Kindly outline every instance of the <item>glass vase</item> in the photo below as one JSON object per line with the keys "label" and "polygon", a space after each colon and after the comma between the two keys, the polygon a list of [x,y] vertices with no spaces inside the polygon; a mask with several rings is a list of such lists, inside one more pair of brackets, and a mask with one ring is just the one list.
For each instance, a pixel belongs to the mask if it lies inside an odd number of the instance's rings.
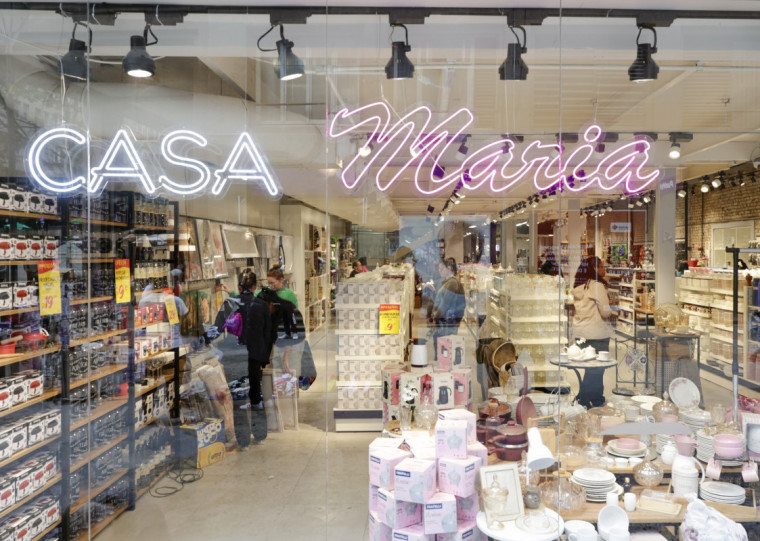
{"label": "glass vase", "polygon": [[406,404],[401,404],[400,409],[400,429],[403,431],[410,431],[414,422],[414,406]]}

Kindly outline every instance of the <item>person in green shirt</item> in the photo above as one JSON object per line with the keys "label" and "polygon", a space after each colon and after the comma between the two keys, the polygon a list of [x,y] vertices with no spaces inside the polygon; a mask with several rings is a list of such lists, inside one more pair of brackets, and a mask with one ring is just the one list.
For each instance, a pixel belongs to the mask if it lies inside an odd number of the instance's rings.
{"label": "person in green shirt", "polygon": [[293,314],[293,308],[298,309],[298,304],[296,294],[291,290],[283,286],[284,276],[281,268],[275,266],[270,268],[267,274],[267,279],[269,287],[277,293],[278,297],[288,302],[283,304],[284,315],[283,320],[284,329],[286,338],[292,338],[297,340],[299,338],[297,332],[290,332],[295,328],[295,324]]}

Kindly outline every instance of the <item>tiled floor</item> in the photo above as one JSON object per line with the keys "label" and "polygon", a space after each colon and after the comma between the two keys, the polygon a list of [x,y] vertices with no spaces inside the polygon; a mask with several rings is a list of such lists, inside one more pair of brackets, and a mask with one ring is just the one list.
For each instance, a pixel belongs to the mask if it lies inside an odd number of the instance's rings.
{"label": "tiled floor", "polygon": [[[135,511],[125,513],[97,538],[102,541],[122,541],[126,539],[182,539],[186,541],[221,541],[254,540],[258,541],[357,540],[367,539],[367,511],[368,493],[367,446],[377,433],[335,433],[332,426],[333,386],[336,366],[331,362],[334,338],[312,345],[319,376],[318,383],[299,398],[300,430],[271,434],[264,443],[239,454],[228,455],[222,462],[206,468],[202,479],[187,486],[171,497],[157,498],[147,495],[138,501]],[[703,390],[707,404],[730,400],[730,392],[703,381]],[[604,385],[608,391],[614,387],[614,370],[608,370]],[[166,479],[157,486],[177,486]],[[471,334],[464,328],[459,331],[473,341]]]}

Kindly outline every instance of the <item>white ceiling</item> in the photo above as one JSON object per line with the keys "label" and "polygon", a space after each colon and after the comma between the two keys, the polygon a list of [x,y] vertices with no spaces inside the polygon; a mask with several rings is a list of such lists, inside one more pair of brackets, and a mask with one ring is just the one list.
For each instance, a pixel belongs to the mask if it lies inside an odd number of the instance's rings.
{"label": "white ceiling", "polygon": [[[343,106],[354,107],[384,99],[399,113],[423,103],[441,115],[468,106],[475,115],[470,146],[474,149],[508,132],[549,142],[555,133],[580,131],[595,120],[607,131],[618,131],[624,141],[634,132],[660,132],[651,163],[661,168],[676,167],[683,178],[692,178],[746,161],[760,140],[760,20],[677,20],[671,27],[658,29],[658,53],[654,56],[661,69],[658,80],[641,86],[628,82],[627,69],[635,55],[635,19],[567,18],[546,20],[543,25],[526,27],[528,52],[523,57],[531,70],[527,82],[499,82],[497,69],[512,38],[502,17],[429,17],[423,25],[409,25],[410,58],[417,68],[414,81],[387,81],[382,68],[390,56],[388,18],[382,15],[311,16],[306,25],[288,25],[284,31],[307,66],[307,77],[282,85],[271,74],[272,53],[258,52],[255,41],[269,26],[268,15],[190,15],[177,27],[153,27],[160,41],[148,51],[159,57],[159,76],[153,81],[126,81],[122,84],[158,85],[229,96],[248,95],[250,108],[288,105],[287,110],[304,118],[301,126],[291,121],[292,130],[324,129],[326,105],[331,116]],[[336,177],[336,159],[350,160],[346,149],[327,142],[325,155],[304,163],[296,149],[272,162],[288,194],[323,209],[329,191],[329,212],[371,227],[388,230],[397,227],[397,214],[423,214],[429,202],[439,210],[443,199],[423,200],[413,191],[410,178],[384,196],[364,187],[361,193],[347,193]],[[69,20],[50,12],[0,11],[0,53],[7,55],[57,56],[65,53],[72,28]],[[93,66],[93,84],[122,81],[117,59],[126,52],[129,35],[141,32],[143,22],[140,14],[120,14],[114,27],[93,27],[93,56],[103,62]],[[651,0],[591,1],[531,1],[531,7],[569,8],[758,10],[758,0],[656,2]],[[454,210],[457,215],[489,215],[533,193],[530,186],[524,185],[503,196],[470,196]],[[683,155],[677,162],[667,159],[667,132],[693,132],[694,141],[683,144]],[[522,7],[526,2],[504,0],[468,2],[467,7]],[[432,0],[410,4],[419,7],[462,7],[462,1]],[[409,1],[373,2],[375,6],[410,7]],[[366,2],[330,1],[330,6],[366,5]],[[172,64],[189,59],[196,62],[175,69]],[[271,48],[276,38],[273,32],[263,44]],[[214,111],[187,111],[190,115],[210,114]],[[294,6],[304,2],[286,1],[277,4]],[[248,0],[245,5],[268,5]]]}

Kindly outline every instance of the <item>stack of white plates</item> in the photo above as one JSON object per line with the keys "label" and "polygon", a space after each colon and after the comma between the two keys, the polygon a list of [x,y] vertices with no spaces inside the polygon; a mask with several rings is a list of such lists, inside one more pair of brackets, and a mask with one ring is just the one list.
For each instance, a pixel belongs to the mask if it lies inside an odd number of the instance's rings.
{"label": "stack of white plates", "polygon": [[710,414],[698,408],[690,410],[684,410],[679,412],[679,416],[682,421],[691,428],[694,433],[701,429],[704,429],[706,422],[711,426],[714,426]]}
{"label": "stack of white plates", "polygon": [[596,468],[582,468],[574,472],[571,481],[585,489],[586,493],[587,501],[594,502],[606,502],[606,495],[610,492],[614,492],[619,495],[623,492],[622,487],[615,482],[616,480],[614,474],[602,469]]}
{"label": "stack of white plates", "polygon": [[634,449],[622,448],[616,444],[617,440],[611,440],[606,447],[606,451],[613,456],[628,458],[633,457],[644,457],[647,452],[647,448],[645,444],[641,442],[638,442],[638,448]]}
{"label": "stack of white plates", "polygon": [[[701,461],[707,463],[714,455],[714,450],[712,446],[712,436],[706,434],[703,428],[700,430],[696,431],[697,446],[696,453],[696,457]],[[723,460],[722,465],[727,467],[742,466],[742,461],[733,461]]]}
{"label": "stack of white plates", "polygon": [[700,497],[704,500],[714,502],[742,505],[746,498],[745,490],[741,487],[730,483],[715,481],[708,481],[701,484],[700,489]]}
{"label": "stack of white plates", "polygon": [[662,434],[656,434],[656,449],[659,454],[661,454],[665,445],[671,443],[675,445],[675,441],[671,436]]}

